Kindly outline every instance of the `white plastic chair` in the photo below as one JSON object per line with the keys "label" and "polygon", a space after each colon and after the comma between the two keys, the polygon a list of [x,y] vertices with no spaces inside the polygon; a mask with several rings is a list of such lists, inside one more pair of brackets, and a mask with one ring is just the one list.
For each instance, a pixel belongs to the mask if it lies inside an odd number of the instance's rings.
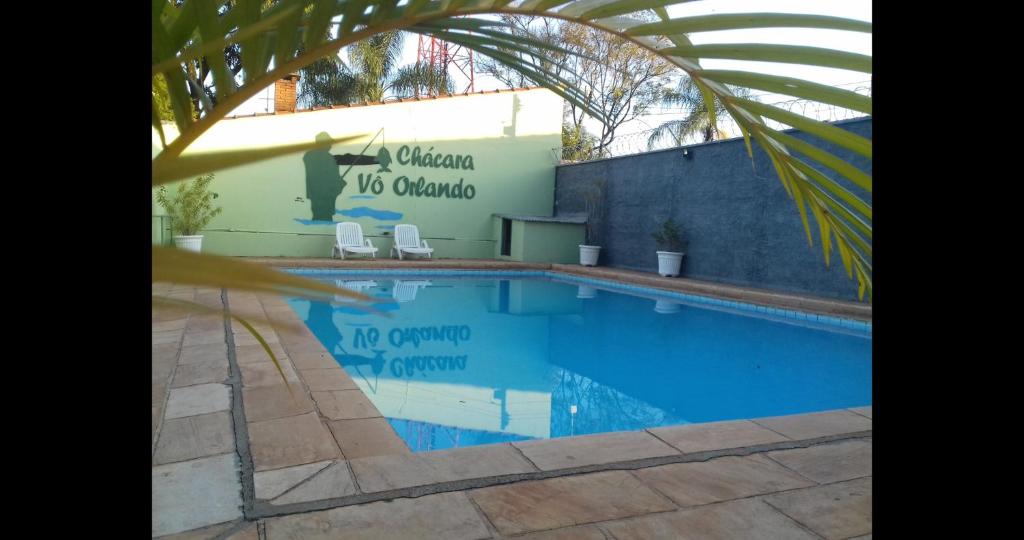
{"label": "white plastic chair", "polygon": [[[359,293],[365,294],[370,289],[378,286],[377,282],[364,280],[360,281],[356,280],[335,280],[336,286],[350,290]],[[335,301],[349,303],[353,302],[353,298],[346,297],[339,295],[335,295]]]}
{"label": "white plastic chair", "polygon": [[392,247],[392,257],[397,250],[399,260],[403,259],[403,253],[419,255],[427,255],[428,258],[432,258],[433,247],[431,249],[425,240],[420,240],[418,229],[416,225],[408,224],[399,224],[395,226],[394,243]]}
{"label": "white plastic chair", "polygon": [[352,222],[342,222],[337,224],[336,231],[336,243],[332,250],[332,258],[340,255],[341,260],[345,258],[345,252],[349,252],[359,254],[370,254],[374,259],[379,248],[374,247],[370,239],[364,239],[361,227],[358,223]]}
{"label": "white plastic chair", "polygon": [[393,288],[393,298],[399,302],[409,302],[415,300],[417,293],[420,288],[424,288],[432,284],[430,281],[407,281],[395,280]]}

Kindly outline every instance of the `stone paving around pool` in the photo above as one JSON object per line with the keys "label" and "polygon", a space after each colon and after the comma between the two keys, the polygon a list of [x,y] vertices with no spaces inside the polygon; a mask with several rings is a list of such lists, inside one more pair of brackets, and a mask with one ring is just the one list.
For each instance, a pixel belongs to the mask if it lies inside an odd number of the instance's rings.
{"label": "stone paving around pool", "polygon": [[224,315],[153,309],[153,537],[182,539],[425,538],[851,538],[871,535],[871,407],[791,416],[670,427],[578,437],[510,443],[413,454],[347,374],[279,296],[153,284],[155,294],[196,301],[219,311],[227,304],[257,328],[281,362],[280,373],[257,342],[236,320],[226,325]]}

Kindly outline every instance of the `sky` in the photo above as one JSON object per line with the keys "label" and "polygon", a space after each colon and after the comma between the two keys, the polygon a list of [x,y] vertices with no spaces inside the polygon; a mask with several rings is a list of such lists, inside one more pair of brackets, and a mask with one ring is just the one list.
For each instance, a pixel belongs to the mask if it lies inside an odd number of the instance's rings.
{"label": "sky", "polygon": [[[820,14],[868,21],[872,20],[871,0],[701,0],[667,7],[671,17],[720,13],[767,12]],[[690,35],[694,44],[727,43],[767,43],[801,45],[824,47],[868,55],[872,54],[871,34],[844,31],[783,28],[706,32]],[[864,92],[870,90],[870,74],[836,69],[775,63],[707,59],[701,62],[704,67],[710,69],[729,69],[760,72],[798,78]],[[683,117],[678,110],[658,107],[639,119],[621,126],[617,132],[624,148],[644,137],[643,133],[665,121]],[[270,111],[273,106],[273,91],[271,86],[235,110],[232,114],[247,114]],[[846,111],[824,110],[799,103],[786,106],[797,112],[811,116],[819,115],[824,119],[837,119],[853,115]],[[418,35],[406,34],[402,64],[414,63],[417,55]],[[478,74],[475,79],[475,91],[505,88],[503,84],[492,78]],[[765,104],[792,101],[792,97],[755,91],[756,98]],[[736,130],[724,125],[731,136],[739,136]],[[457,91],[463,90],[465,82],[456,82]]]}

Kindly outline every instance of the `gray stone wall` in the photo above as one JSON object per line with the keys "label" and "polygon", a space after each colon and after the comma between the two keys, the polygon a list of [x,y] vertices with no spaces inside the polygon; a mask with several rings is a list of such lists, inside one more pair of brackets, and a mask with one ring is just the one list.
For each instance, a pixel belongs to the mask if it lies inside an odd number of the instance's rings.
{"label": "gray stone wall", "polygon": [[[837,252],[833,251],[830,267],[825,265],[816,222],[808,210],[815,245],[810,247],[795,202],[788,196],[765,153],[753,141],[754,159],[749,158],[742,138],[688,146],[688,158],[680,148],[557,167],[555,214],[594,211],[593,239],[587,240],[603,247],[599,265],[655,272],[657,268],[656,244],[651,235],[670,216],[678,223],[689,243],[683,262],[682,277],[846,300],[857,300],[857,280],[848,278]],[[787,133],[827,150],[871,175],[871,161],[848,150],[826,144],[812,136],[794,130]],[[835,122],[835,126],[871,139],[873,122],[869,118]],[[816,167],[870,203],[872,196],[822,166]],[[597,207],[587,203],[596,194]]]}

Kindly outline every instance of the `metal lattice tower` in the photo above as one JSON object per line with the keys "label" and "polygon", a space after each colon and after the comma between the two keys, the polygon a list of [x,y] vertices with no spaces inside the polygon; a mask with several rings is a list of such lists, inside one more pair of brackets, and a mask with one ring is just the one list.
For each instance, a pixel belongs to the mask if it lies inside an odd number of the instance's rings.
{"label": "metal lattice tower", "polygon": [[[473,56],[473,51],[465,48],[460,45],[452,45],[438,38],[420,35],[418,44],[417,65],[426,65],[435,70],[443,69],[451,75],[453,67],[467,79],[468,83],[461,93],[473,92],[475,82]],[[426,88],[417,88],[416,96],[434,96],[435,92]]]}

